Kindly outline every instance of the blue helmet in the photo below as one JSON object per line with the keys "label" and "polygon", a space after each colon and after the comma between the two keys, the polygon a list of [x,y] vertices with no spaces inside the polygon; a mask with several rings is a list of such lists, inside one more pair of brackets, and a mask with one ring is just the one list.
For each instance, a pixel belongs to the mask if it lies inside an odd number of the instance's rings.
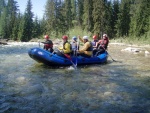
{"label": "blue helmet", "polygon": [[77,40],[77,37],[75,36],[72,37],[73,40]]}

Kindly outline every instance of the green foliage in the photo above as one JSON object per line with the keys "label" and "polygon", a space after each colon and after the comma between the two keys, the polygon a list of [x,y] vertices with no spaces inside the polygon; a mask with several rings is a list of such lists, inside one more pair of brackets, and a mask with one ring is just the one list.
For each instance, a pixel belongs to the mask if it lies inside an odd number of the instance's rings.
{"label": "green foliage", "polygon": [[18,40],[22,41],[25,40],[25,36],[24,31],[25,30],[24,25],[25,21],[24,23],[25,19],[24,21],[24,16],[20,16],[20,20],[19,29],[18,36]]}
{"label": "green foliage", "polygon": [[20,41],[29,41],[32,37],[33,26],[33,22],[32,17],[33,19],[33,14],[31,10],[32,8],[31,0],[28,0],[27,4],[27,8],[26,8],[24,16],[21,18],[21,20],[19,28],[19,37]]}
{"label": "green foliage", "polygon": [[131,4],[132,8],[130,12],[132,16],[131,18],[130,29],[130,35],[132,36],[136,36],[137,38],[142,37],[142,38],[145,37],[144,39],[146,39],[146,37],[150,36],[149,34],[150,30],[150,23],[149,25],[150,19],[150,2],[147,1],[149,0],[136,0],[138,1],[133,1],[132,6]]}
{"label": "green foliage", "polygon": [[65,0],[64,5],[65,3],[65,10],[64,8],[66,21],[67,22],[67,26],[68,30],[67,28],[68,31],[72,26],[72,20],[73,20],[72,16],[73,16],[72,12],[71,8],[72,10],[71,0]]}
{"label": "green foliage", "polygon": [[129,31],[130,27],[129,28],[130,24],[130,14],[129,16],[130,12],[130,0],[122,0],[120,7],[120,10],[118,11],[120,11],[118,15],[118,18],[116,26],[117,32],[117,36],[119,37],[122,36],[120,37],[124,36],[128,36],[129,35]]}
{"label": "green foliage", "polygon": [[13,0],[8,0],[7,9],[8,7],[8,17],[7,17],[9,21],[8,22],[8,29],[9,33],[8,31],[8,37],[11,39],[17,38],[13,36],[15,36],[17,35],[12,33],[18,32],[14,30],[17,30],[16,24],[17,25],[16,23],[18,22],[16,22],[17,18],[17,14],[18,10],[17,6],[17,2]]}
{"label": "green foliage", "polygon": [[91,36],[92,38],[92,33],[90,32],[85,31],[87,30],[82,30],[82,28],[78,26],[75,27],[69,30],[66,34],[67,35],[68,35],[71,40],[73,36],[81,36],[81,37],[85,35],[90,37],[92,40]]}
{"label": "green foliage", "polygon": [[84,29],[88,31],[92,31],[93,29],[93,18],[92,14],[93,8],[93,4],[92,0],[85,0],[84,3],[84,10],[83,21],[84,25],[83,23],[84,27]]}
{"label": "green foliage", "polygon": [[111,2],[107,2],[107,0],[93,0],[93,13],[92,11],[94,25],[93,32],[96,33],[102,33],[100,34],[106,33],[110,33],[112,31],[111,28],[112,27],[111,24],[111,19],[112,21],[111,14],[112,16],[111,11],[112,7],[111,6]]}
{"label": "green foliage", "polygon": [[38,20],[38,17],[36,16],[34,21],[33,24],[32,37],[35,38],[36,38],[42,33],[40,24]]}
{"label": "green foliage", "polygon": [[8,38],[8,31],[7,26],[8,26],[7,13],[8,15],[7,11],[8,11],[6,7],[3,8],[3,13],[1,14],[0,23],[0,38]]}
{"label": "green foliage", "polygon": [[72,9],[71,7],[72,17],[72,22],[73,26],[76,26],[77,24],[76,18],[77,16],[77,1],[75,0],[71,0],[71,5]]}
{"label": "green foliage", "polygon": [[105,11],[105,5],[104,0],[93,0],[93,7],[94,5],[93,10],[92,14],[93,14],[94,27],[93,31],[96,32],[101,33],[99,32],[104,32],[105,27],[104,26],[105,21],[107,21],[106,18],[104,18],[106,11],[105,13],[106,9]]}
{"label": "green foliage", "polygon": [[84,1],[86,0],[77,0],[77,8],[78,6],[77,13],[77,17],[78,25],[82,27],[83,26],[83,22],[84,8]]}
{"label": "green foliage", "polygon": [[5,6],[6,6],[5,0],[0,0],[0,18],[1,16],[1,15]]}
{"label": "green foliage", "polygon": [[66,32],[68,28],[67,27],[69,26],[67,26],[65,14],[66,14],[64,8],[63,2],[55,0],[48,0],[47,2],[45,14],[46,19],[44,21],[46,22],[46,26],[47,34],[51,35],[52,33],[56,35],[54,36],[60,35],[58,34],[64,33]]}

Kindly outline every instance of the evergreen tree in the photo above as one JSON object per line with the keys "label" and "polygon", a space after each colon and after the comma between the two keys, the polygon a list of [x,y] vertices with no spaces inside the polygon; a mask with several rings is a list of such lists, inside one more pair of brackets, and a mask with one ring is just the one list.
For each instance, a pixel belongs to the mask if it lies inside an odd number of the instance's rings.
{"label": "evergreen tree", "polygon": [[8,7],[8,17],[7,17],[9,21],[8,22],[8,26],[7,27],[9,28],[7,28],[9,32],[8,33],[9,38],[13,39],[14,38],[16,37],[12,37],[16,35],[12,34],[14,32],[12,31],[16,29],[16,25],[18,25],[16,23],[18,22],[14,22],[18,19],[17,18],[18,13],[17,15],[18,9],[17,2],[13,0],[8,0],[7,9]]}
{"label": "evergreen tree", "polygon": [[65,14],[66,14],[64,10],[65,8],[63,6],[63,2],[60,0],[48,0],[47,3],[45,13],[46,20],[45,18],[47,25],[46,27],[49,34],[53,33],[54,34],[57,36],[62,33],[65,33],[67,29],[67,23]]}
{"label": "evergreen tree", "polygon": [[118,18],[116,26],[117,30],[117,36],[128,36],[129,35],[130,23],[130,0],[122,0],[121,3],[119,11],[120,11],[118,15]]}
{"label": "evergreen tree", "polygon": [[55,7],[56,9],[55,4],[55,0],[48,0],[46,6],[45,15],[46,19],[45,20],[47,24],[46,25],[47,32],[50,34],[53,32],[51,31],[56,31],[57,27],[56,29],[57,24],[56,15],[57,15],[56,11]]}
{"label": "evergreen tree", "polygon": [[0,0],[0,38],[4,38],[4,33],[5,31],[3,29],[5,20],[4,17],[5,19],[4,14],[5,16],[7,15],[3,13],[6,13],[5,10],[6,5],[4,0]]}
{"label": "evergreen tree", "polygon": [[66,21],[68,30],[72,27],[72,19],[73,21],[72,17],[73,15],[71,9],[72,9],[71,0],[65,0],[65,4],[64,2],[65,6],[65,9],[64,9]]}
{"label": "evergreen tree", "polygon": [[92,0],[84,0],[84,14],[83,18],[84,24],[84,29],[88,31],[92,31],[93,27],[93,18],[92,14],[93,8],[93,4]]}
{"label": "evergreen tree", "polygon": [[84,0],[77,0],[77,15],[78,25],[82,27],[83,23],[83,19],[84,9]]}
{"label": "evergreen tree", "polygon": [[16,40],[14,41],[18,40],[18,36],[19,26],[20,21],[19,23],[18,19],[16,19],[14,25],[14,27],[12,29],[12,34],[11,35],[13,40]]}
{"label": "evergreen tree", "polygon": [[21,15],[20,13],[19,18],[20,21],[19,22],[19,27],[18,36],[18,40],[23,41],[24,41],[26,37],[25,32],[25,22],[24,15]]}
{"label": "evergreen tree", "polygon": [[23,15],[20,14],[20,12],[18,12],[17,17],[15,20],[14,26],[12,30],[12,39],[15,40],[20,40],[20,37],[19,37],[21,33],[20,32],[22,31],[23,27],[21,28],[19,27],[23,25],[22,24],[21,22],[23,18]]}
{"label": "evergreen tree", "polygon": [[140,3],[139,9],[136,16],[136,30],[135,28],[136,33],[135,31],[136,36],[141,36],[145,34],[149,31],[149,23],[150,19],[149,21],[150,17],[150,4],[149,0],[141,0]]}
{"label": "evergreen tree", "polygon": [[72,22],[73,26],[76,26],[77,24],[77,0],[71,0],[72,8]]}
{"label": "evergreen tree", "polygon": [[103,20],[104,18],[103,25],[104,25],[103,29],[104,33],[107,33],[109,37],[112,37],[113,35],[113,23],[112,25],[113,17],[112,19],[113,12],[112,8],[113,9],[112,7],[112,3],[109,1],[105,0],[104,3],[104,13],[105,11],[104,15]]}
{"label": "evergreen tree", "polygon": [[43,34],[47,34],[47,29],[46,28],[47,24],[47,20],[44,19],[44,16],[39,22],[41,34],[40,32],[41,36]]}
{"label": "evergreen tree", "polygon": [[105,1],[103,0],[93,0],[93,14],[92,12],[93,16],[94,26],[93,31],[96,33],[103,33],[105,30],[104,22],[107,20],[104,18],[105,14]]}
{"label": "evergreen tree", "polygon": [[56,5],[56,11],[57,25],[57,29],[56,36],[58,36],[58,34],[62,35],[60,34],[65,34],[68,29],[69,29],[68,26],[68,22],[66,18],[66,14],[64,10],[65,10],[65,9],[64,5],[65,7],[64,2],[57,2]]}
{"label": "evergreen tree", "polygon": [[2,13],[4,8],[6,5],[5,0],[0,0],[0,16],[1,18],[1,13]]}
{"label": "evergreen tree", "polygon": [[33,38],[35,38],[39,36],[40,34],[41,36],[41,32],[40,28],[41,30],[40,25],[38,19],[38,17],[36,16],[34,21],[33,24],[33,29],[32,34]]}
{"label": "evergreen tree", "polygon": [[8,28],[7,30],[8,26],[8,17],[7,19],[8,15],[7,17],[8,13],[7,7],[4,7],[2,12],[4,13],[1,14],[0,21],[0,38],[9,38],[8,35]]}
{"label": "evergreen tree", "polygon": [[118,18],[119,8],[119,0],[113,0],[112,5],[112,10],[111,8],[112,13],[111,14],[111,29],[112,29],[111,33],[112,33],[111,37],[115,37],[115,36],[117,32],[116,33],[117,30],[115,28]]}
{"label": "evergreen tree", "polygon": [[32,10],[32,5],[31,0],[28,0],[27,4],[27,8],[26,8],[24,16],[24,21],[23,19],[21,24],[23,24],[23,28],[22,35],[20,39],[22,41],[29,41],[32,37],[33,23],[33,14],[31,10]]}

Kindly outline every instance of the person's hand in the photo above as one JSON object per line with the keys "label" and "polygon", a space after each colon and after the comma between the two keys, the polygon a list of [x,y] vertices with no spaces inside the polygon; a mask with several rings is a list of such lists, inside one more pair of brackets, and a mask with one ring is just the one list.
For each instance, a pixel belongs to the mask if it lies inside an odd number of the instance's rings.
{"label": "person's hand", "polygon": [[60,50],[63,50],[63,48],[61,47],[57,48]]}

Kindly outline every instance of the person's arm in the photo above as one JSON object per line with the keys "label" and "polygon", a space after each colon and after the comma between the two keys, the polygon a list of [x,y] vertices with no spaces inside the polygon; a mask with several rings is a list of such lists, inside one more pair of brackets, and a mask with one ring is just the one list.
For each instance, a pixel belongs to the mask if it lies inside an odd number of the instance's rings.
{"label": "person's arm", "polygon": [[78,35],[78,39],[82,42],[84,42],[82,38],[79,36]]}
{"label": "person's arm", "polygon": [[92,47],[94,48],[97,48],[99,43],[100,42],[96,42],[96,45]]}

